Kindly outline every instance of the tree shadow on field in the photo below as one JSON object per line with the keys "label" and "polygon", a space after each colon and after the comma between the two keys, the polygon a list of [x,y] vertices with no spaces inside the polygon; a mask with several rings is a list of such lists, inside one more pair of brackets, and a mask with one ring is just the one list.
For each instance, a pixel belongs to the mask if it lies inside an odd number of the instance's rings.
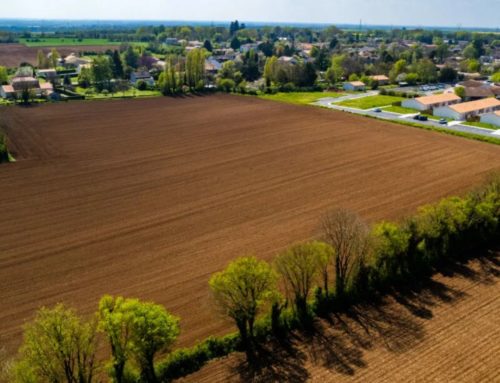
{"label": "tree shadow on field", "polygon": [[305,367],[306,354],[294,345],[294,335],[290,334],[289,339],[278,341],[277,340],[261,346],[256,350],[254,359],[251,362],[243,361],[235,367],[233,372],[240,376],[240,382],[295,382],[299,383],[308,381],[310,375]]}
{"label": "tree shadow on field", "polygon": [[373,349],[379,349],[398,354],[403,353],[413,348],[426,337],[424,324],[433,317],[433,311],[436,307],[453,303],[467,296],[459,279],[463,279],[482,284],[493,284],[500,275],[500,251],[496,250],[476,258],[470,263],[466,260],[440,267],[435,270],[438,276],[423,279],[418,283],[408,282],[405,286],[394,288],[388,294],[371,299],[367,302],[356,304],[343,311],[314,321],[312,328],[308,331],[296,331],[290,334],[287,341],[267,343],[259,352],[255,362],[250,364],[242,360],[233,372],[239,375],[241,381],[248,382],[291,381],[300,383],[309,379],[307,367],[311,365],[321,366],[335,373],[347,376],[354,376],[358,370],[367,367],[364,352]]}

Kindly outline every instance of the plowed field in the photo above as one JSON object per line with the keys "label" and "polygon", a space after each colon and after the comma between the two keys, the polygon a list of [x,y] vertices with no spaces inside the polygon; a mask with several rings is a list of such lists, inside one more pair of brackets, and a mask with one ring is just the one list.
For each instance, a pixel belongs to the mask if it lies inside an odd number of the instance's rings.
{"label": "plowed field", "polygon": [[[37,54],[40,49],[46,54],[50,52],[52,48],[44,47],[41,48],[37,47],[29,47],[19,44],[0,44],[0,66],[15,67],[19,66],[23,62],[27,62],[33,65],[37,65]],[[71,53],[86,52],[103,52],[109,49],[117,49],[117,46],[57,46],[56,49],[63,58]]]}
{"label": "plowed field", "polygon": [[233,258],[251,252],[268,259],[289,243],[311,237],[320,215],[327,209],[338,206],[355,210],[368,220],[397,218],[413,212],[420,205],[473,187],[491,170],[500,168],[500,147],[332,111],[283,104],[246,97],[218,95],[207,97],[169,99],[165,98],[46,105],[30,108],[13,107],[0,109],[0,122],[7,133],[17,163],[0,165],[0,179],[2,187],[0,233],[0,341],[12,350],[19,344],[22,323],[33,315],[36,308],[62,301],[75,306],[85,313],[94,311],[100,297],[107,292],[157,301],[182,318],[182,333],[179,344],[188,345],[208,335],[225,333],[231,327],[215,315],[209,301],[207,281],[212,273],[221,269]]}

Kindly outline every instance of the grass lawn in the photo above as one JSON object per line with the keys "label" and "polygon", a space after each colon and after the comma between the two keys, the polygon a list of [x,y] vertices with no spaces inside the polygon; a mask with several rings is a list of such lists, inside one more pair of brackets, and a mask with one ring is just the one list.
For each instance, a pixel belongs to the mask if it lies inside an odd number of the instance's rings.
{"label": "grass lawn", "polygon": [[257,97],[264,99],[277,101],[295,104],[300,105],[304,105],[309,104],[318,100],[319,99],[328,97],[335,98],[342,96],[344,94],[333,92],[291,92],[289,93],[263,94],[261,94]]}
{"label": "grass lawn", "polygon": [[405,99],[401,97],[382,95],[376,95],[374,96],[369,96],[357,99],[348,100],[338,103],[337,105],[354,108],[361,109],[369,109],[391,105],[393,103],[401,101]]}
{"label": "grass lawn", "polygon": [[158,90],[146,90],[142,91],[132,88],[124,92],[119,92],[111,94],[111,93],[106,94],[94,92],[90,93],[86,93],[87,89],[82,88],[77,86],[75,89],[76,92],[85,96],[87,100],[106,99],[120,98],[127,97],[151,97],[160,96],[163,94]]}
{"label": "grass lawn", "polygon": [[494,125],[480,122],[465,122],[462,124],[466,125],[488,129],[493,130],[499,130],[500,128]]}
{"label": "grass lawn", "polygon": [[414,109],[402,107],[400,106],[389,106],[391,107],[383,108],[383,111],[387,112],[391,112],[405,115],[408,114],[419,113],[419,111]]}

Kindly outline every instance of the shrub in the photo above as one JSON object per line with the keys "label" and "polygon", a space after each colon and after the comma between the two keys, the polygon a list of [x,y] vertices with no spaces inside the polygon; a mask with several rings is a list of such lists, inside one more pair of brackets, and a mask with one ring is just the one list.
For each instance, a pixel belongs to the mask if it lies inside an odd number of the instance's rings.
{"label": "shrub", "polygon": [[148,86],[146,82],[142,80],[138,80],[136,83],[136,88],[141,91],[147,90],[147,88]]}

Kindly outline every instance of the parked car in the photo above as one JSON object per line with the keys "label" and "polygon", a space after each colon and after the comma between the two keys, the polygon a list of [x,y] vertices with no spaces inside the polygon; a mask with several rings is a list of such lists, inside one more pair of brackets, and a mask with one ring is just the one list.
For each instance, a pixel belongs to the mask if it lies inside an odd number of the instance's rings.
{"label": "parked car", "polygon": [[424,115],[418,114],[418,115],[413,116],[414,120],[423,121],[428,121],[428,117]]}
{"label": "parked car", "polygon": [[439,120],[439,124],[443,125],[447,125],[448,123],[448,121],[446,119],[442,118]]}
{"label": "parked car", "polygon": [[375,108],[377,109],[374,109],[374,112],[379,113],[383,111],[379,108]]}

